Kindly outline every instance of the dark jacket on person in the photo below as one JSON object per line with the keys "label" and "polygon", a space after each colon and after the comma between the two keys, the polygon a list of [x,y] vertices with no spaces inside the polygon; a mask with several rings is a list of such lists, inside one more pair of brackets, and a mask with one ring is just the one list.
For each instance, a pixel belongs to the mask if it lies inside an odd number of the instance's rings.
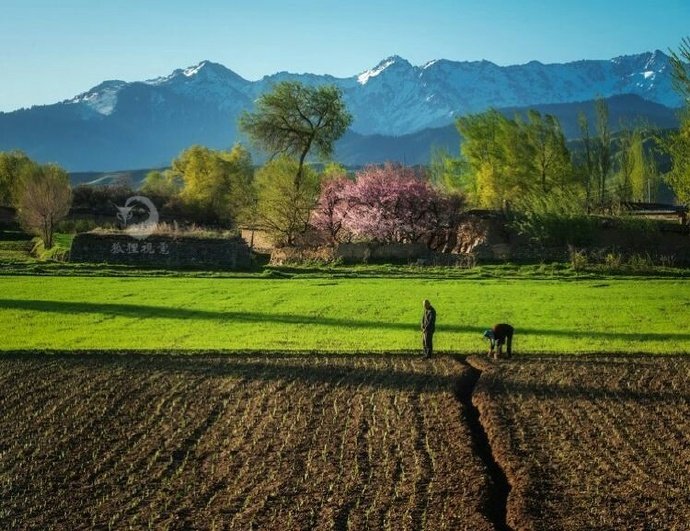
{"label": "dark jacket on person", "polygon": [[434,308],[431,306],[427,309],[425,309],[422,319],[421,326],[422,331],[426,334],[433,334],[435,330],[436,312]]}
{"label": "dark jacket on person", "polygon": [[512,337],[514,332],[514,328],[509,324],[501,323],[502,324],[497,324],[492,327],[493,334],[494,340],[500,344],[503,344],[508,337]]}
{"label": "dark jacket on person", "polygon": [[511,325],[504,323],[497,324],[492,327],[490,336],[491,348],[492,353],[497,346],[500,355],[502,346],[506,344],[507,354],[508,358],[512,357],[512,341],[514,333],[514,329]]}

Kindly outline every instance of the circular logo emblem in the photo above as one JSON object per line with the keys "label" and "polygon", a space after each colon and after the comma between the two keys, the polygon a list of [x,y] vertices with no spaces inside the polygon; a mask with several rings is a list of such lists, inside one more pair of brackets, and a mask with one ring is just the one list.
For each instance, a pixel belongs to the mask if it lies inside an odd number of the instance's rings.
{"label": "circular logo emblem", "polygon": [[[145,239],[153,233],[158,225],[159,217],[157,209],[151,200],[144,196],[134,196],[127,199],[124,206],[116,206],[117,210],[117,218],[121,223],[125,231],[131,236],[136,239],[141,240]],[[147,212],[147,218],[140,222],[129,224],[133,216],[133,211],[137,204]]]}

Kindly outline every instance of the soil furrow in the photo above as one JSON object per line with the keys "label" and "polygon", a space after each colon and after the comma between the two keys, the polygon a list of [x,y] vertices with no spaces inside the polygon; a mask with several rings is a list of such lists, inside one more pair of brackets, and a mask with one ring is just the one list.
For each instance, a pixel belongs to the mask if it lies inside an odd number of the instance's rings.
{"label": "soil furrow", "polygon": [[466,366],[466,370],[462,374],[457,383],[456,396],[463,406],[462,411],[463,419],[469,427],[472,439],[472,447],[485,466],[490,479],[485,507],[486,515],[498,531],[511,530],[507,523],[507,502],[511,487],[504,471],[495,459],[485,430],[481,422],[479,411],[472,401],[472,396],[475,386],[481,375],[481,371],[468,363],[462,358],[458,358],[459,362]]}

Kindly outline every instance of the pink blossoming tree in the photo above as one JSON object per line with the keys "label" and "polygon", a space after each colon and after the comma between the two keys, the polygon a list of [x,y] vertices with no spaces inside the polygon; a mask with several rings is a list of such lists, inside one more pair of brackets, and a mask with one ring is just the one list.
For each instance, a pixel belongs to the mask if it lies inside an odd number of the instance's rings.
{"label": "pink blossoming tree", "polygon": [[317,231],[324,235],[331,244],[351,240],[352,234],[345,224],[349,214],[349,200],[352,195],[352,189],[355,183],[349,179],[344,174],[328,180],[322,184],[321,192],[316,207],[313,212],[311,224]]}
{"label": "pink blossoming tree", "polygon": [[332,243],[347,241],[353,238],[372,241],[409,243],[423,241],[429,245],[440,231],[455,223],[463,201],[457,197],[448,197],[432,186],[421,172],[412,168],[388,163],[382,166],[370,166],[358,172],[354,182],[343,177],[329,182],[323,187],[314,216],[314,227],[326,234]]}

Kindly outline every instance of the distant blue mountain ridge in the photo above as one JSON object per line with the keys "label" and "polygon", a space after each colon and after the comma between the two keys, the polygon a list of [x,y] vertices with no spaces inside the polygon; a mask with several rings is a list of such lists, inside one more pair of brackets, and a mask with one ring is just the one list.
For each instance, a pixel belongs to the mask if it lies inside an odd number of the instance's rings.
{"label": "distant blue mountain ridge", "polygon": [[683,103],[673,89],[669,58],[661,50],[606,60],[585,60],[562,64],[543,64],[535,61],[522,65],[501,67],[487,61],[465,62],[438,60],[416,67],[397,55],[387,58],[373,68],[349,78],[282,72],[249,82],[220,64],[204,61],[192,67],[176,70],[167,76],[140,82],[106,81],[88,91],[63,102],[0,114],[0,150],[20,149],[40,162],[57,162],[72,172],[104,171],[165,166],[183,150],[194,143],[224,149],[243,139],[237,129],[237,120],[242,111],[252,109],[254,100],[281,80],[297,80],[309,85],[337,84],[354,119],[351,129],[337,144],[336,158],[350,166],[390,160],[416,164],[427,162],[432,146],[444,147],[457,153],[459,138],[453,124],[456,117],[495,107],[510,116],[533,108],[559,116],[568,137],[577,137],[577,114],[581,110],[592,114],[592,100],[601,96],[609,101],[612,128],[640,120],[657,127],[676,127],[676,109]]}

